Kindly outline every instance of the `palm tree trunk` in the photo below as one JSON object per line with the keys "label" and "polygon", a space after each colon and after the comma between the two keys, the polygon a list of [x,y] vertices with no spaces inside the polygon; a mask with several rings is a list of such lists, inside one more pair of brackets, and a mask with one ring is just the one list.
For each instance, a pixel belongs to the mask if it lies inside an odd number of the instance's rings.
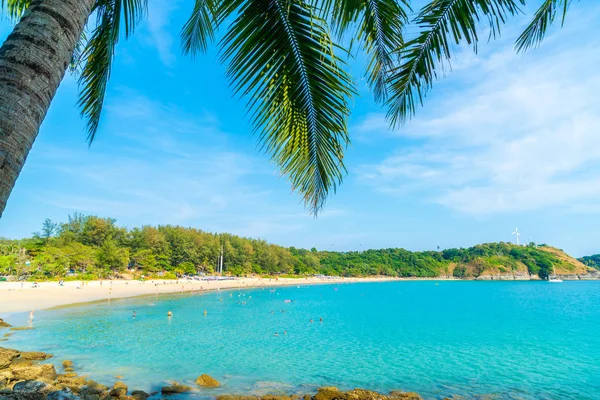
{"label": "palm tree trunk", "polygon": [[0,49],[0,218],[5,208],[7,201],[36,137],[58,87],[69,65],[73,52],[96,0],[33,0],[28,9]]}

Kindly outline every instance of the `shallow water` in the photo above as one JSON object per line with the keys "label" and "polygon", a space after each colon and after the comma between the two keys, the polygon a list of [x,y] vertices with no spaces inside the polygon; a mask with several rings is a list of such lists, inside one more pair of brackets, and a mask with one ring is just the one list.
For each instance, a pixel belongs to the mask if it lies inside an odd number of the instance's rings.
{"label": "shallow water", "polygon": [[[397,390],[415,391],[426,397],[435,399],[453,395],[468,396],[495,394],[498,398],[531,399],[600,399],[600,282],[567,282],[560,284],[541,282],[452,282],[413,281],[277,288],[273,293],[268,289],[185,294],[112,301],[36,312],[35,330],[16,333],[5,345],[23,349],[37,349],[53,353],[57,364],[65,358],[75,361],[76,370],[104,383],[114,382],[117,374],[132,388],[155,390],[169,380],[191,383],[199,374],[208,373],[222,382],[222,389],[197,391],[193,396],[227,393],[307,393],[322,385],[332,385],[347,389],[358,387],[382,391]],[[169,319],[166,312],[171,309],[174,315]]]}

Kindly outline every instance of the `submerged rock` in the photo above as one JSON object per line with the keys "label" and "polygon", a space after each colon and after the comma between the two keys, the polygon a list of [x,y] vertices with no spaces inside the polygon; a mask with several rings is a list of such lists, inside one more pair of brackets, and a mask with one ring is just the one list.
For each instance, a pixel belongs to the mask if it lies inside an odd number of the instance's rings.
{"label": "submerged rock", "polygon": [[113,388],[109,391],[110,396],[117,397],[125,396],[127,393],[128,389],[127,385],[122,382],[116,382],[113,386]]}
{"label": "submerged rock", "polygon": [[82,387],[79,392],[80,397],[84,400],[98,400],[102,398],[106,398],[108,395],[108,387],[91,380],[87,382],[87,385]]}
{"label": "submerged rock", "polygon": [[206,374],[203,374],[199,376],[195,382],[197,385],[205,387],[215,388],[220,386],[220,384],[217,380],[210,376]]}
{"label": "submerged rock", "polygon": [[141,390],[135,390],[131,392],[131,397],[135,399],[136,400],[146,400],[151,395]]}
{"label": "submerged rock", "polygon": [[0,328],[12,327],[10,326],[13,326],[9,324],[2,319],[0,317]]}
{"label": "submerged rock", "polygon": [[13,387],[13,392],[18,393],[34,393],[32,392],[41,393],[47,393],[55,390],[54,387],[46,383],[34,380],[28,380],[26,381],[17,382]]}
{"label": "submerged rock", "polygon": [[192,388],[186,385],[184,385],[180,384],[176,382],[172,384],[173,385],[163,387],[161,390],[162,395],[163,394],[174,394],[188,392],[193,390]]}
{"label": "submerged rock", "polygon": [[52,355],[44,352],[20,352],[20,358],[26,360],[44,360],[48,359],[52,357]]}
{"label": "submerged rock", "polygon": [[33,327],[13,327],[9,329],[12,331],[21,331],[32,330],[35,328]]}
{"label": "submerged rock", "polygon": [[407,392],[393,391],[390,393],[390,397],[394,399],[411,400],[424,400],[421,396],[416,393],[412,392]]}
{"label": "submerged rock", "polygon": [[81,398],[80,397],[76,395],[69,389],[63,389],[59,391],[55,391],[48,394],[46,400],[78,400]]}
{"label": "submerged rock", "polygon": [[74,364],[71,360],[65,360],[62,362],[62,366],[65,368],[72,368]]}
{"label": "submerged rock", "polygon": [[258,400],[259,398],[260,397],[252,396],[232,395],[219,395],[218,397],[217,395],[215,400]]}

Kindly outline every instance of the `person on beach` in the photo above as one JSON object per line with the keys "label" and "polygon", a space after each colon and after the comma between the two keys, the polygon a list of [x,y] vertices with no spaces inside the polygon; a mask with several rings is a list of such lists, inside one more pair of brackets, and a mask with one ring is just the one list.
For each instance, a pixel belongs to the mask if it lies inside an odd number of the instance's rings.
{"label": "person on beach", "polygon": [[29,322],[30,324],[33,323],[34,317],[34,310],[32,310],[29,315]]}

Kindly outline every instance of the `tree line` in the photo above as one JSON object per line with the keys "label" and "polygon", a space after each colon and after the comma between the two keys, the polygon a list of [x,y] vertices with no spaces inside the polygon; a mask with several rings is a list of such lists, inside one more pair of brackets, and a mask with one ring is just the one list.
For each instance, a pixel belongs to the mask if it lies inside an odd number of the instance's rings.
{"label": "tree line", "polygon": [[588,266],[596,269],[600,270],[600,254],[596,254],[589,256],[585,256],[581,258],[578,259],[579,261]]}
{"label": "tree line", "polygon": [[516,270],[524,264],[530,273],[545,278],[561,260],[532,243],[527,246],[518,246],[508,243],[491,243],[465,248],[436,251],[411,252],[400,248],[345,252],[323,251],[281,247],[260,239],[245,238],[234,235],[210,233],[198,229],[167,225],[128,229],[117,225],[115,219],[74,213],[65,223],[56,223],[46,218],[41,229],[30,238],[18,240],[0,239],[0,275],[24,276],[34,280],[67,278],[86,279],[117,277],[125,273],[136,276],[157,277],[162,276],[171,278],[202,273],[215,274],[222,251],[223,257],[223,273],[231,276],[260,275],[304,275],[319,274],[341,276],[363,276],[380,275],[394,277],[423,277],[452,276],[460,278],[476,277],[491,268],[501,273]]}

